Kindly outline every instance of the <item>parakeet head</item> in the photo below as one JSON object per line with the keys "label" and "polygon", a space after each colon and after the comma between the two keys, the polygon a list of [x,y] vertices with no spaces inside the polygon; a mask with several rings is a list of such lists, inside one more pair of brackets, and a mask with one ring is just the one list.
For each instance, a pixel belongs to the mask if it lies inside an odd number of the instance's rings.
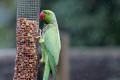
{"label": "parakeet head", "polygon": [[55,20],[56,22],[56,18],[55,15],[52,11],[48,10],[42,10],[40,14],[40,19],[45,21],[47,24],[54,23]]}

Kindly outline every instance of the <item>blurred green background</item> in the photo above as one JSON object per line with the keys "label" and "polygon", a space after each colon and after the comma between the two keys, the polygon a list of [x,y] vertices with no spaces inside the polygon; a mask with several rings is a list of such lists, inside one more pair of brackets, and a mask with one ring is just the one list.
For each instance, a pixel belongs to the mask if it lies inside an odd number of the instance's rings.
{"label": "blurred green background", "polygon": [[[41,10],[44,9],[49,9],[54,11],[57,17],[58,22],[59,26],[61,32],[65,32],[69,34],[71,40],[70,41],[70,45],[74,47],[85,46],[119,46],[120,44],[120,36],[119,38],[120,32],[120,0],[42,0],[41,3]],[[15,29],[16,25],[16,0],[0,0],[0,48],[12,48],[16,47]]]}
{"label": "blurred green background", "polygon": [[[64,69],[66,70],[61,70],[64,74],[68,74],[63,72],[68,69],[70,69],[68,71],[70,79],[67,80],[120,80],[120,36],[119,38],[120,32],[120,0],[41,0],[41,10],[45,9],[49,9],[55,12],[57,19],[60,31],[64,35],[68,34],[70,38],[70,47],[69,46],[69,40],[65,42],[65,39],[69,39],[65,36],[63,40],[63,50],[61,59],[63,64],[62,65],[67,67],[64,67],[59,69]],[[16,48],[15,50],[16,44],[16,1],[18,0],[0,0],[0,79],[5,80],[12,80],[13,78],[14,68],[15,64]],[[64,79],[62,80],[66,80],[68,79]]]}

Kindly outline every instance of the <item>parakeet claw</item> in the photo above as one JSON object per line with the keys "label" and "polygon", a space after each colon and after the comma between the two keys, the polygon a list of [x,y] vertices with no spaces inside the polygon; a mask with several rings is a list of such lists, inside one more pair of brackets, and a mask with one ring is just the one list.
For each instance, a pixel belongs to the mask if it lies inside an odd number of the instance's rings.
{"label": "parakeet claw", "polygon": [[43,57],[41,60],[40,58],[40,63],[43,63],[44,61]]}
{"label": "parakeet claw", "polygon": [[40,38],[40,36],[35,37],[38,38]]}
{"label": "parakeet claw", "polygon": [[42,39],[39,40],[40,43],[44,43],[44,40]]}

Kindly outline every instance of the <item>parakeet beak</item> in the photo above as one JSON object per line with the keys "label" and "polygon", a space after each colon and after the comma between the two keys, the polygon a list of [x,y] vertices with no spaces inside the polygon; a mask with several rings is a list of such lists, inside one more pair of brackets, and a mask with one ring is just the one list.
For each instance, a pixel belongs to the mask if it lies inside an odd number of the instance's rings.
{"label": "parakeet beak", "polygon": [[40,14],[40,19],[43,20],[44,20],[45,15],[42,11]]}

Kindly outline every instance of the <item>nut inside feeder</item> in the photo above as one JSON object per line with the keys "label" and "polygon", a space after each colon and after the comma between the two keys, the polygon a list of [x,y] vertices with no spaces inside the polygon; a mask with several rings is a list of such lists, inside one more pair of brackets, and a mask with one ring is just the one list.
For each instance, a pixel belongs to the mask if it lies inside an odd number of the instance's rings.
{"label": "nut inside feeder", "polygon": [[16,58],[16,62],[14,76],[14,80],[37,80],[37,72],[38,58],[38,54],[37,47],[38,39],[35,37],[39,36],[39,21],[38,17],[40,9],[40,0],[17,0],[17,18],[16,35],[17,51]]}

